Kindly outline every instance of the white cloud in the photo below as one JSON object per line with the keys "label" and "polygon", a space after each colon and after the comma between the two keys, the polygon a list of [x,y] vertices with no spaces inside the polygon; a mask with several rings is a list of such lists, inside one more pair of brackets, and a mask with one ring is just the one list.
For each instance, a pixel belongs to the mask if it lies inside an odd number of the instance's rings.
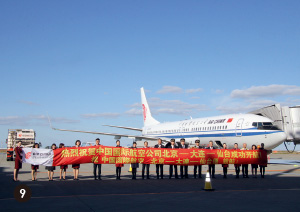
{"label": "white cloud", "polygon": [[131,109],[125,112],[127,115],[136,116],[141,116],[143,113],[142,109],[134,108]]}
{"label": "white cloud", "polygon": [[20,100],[19,102],[23,104],[30,105],[32,105],[39,106],[40,104],[30,101]]}
{"label": "white cloud", "polygon": [[[22,125],[26,126],[31,125],[49,125],[48,121],[48,117],[47,117],[44,115],[31,115],[27,116],[12,116],[0,117],[0,125],[18,125],[18,126]],[[78,123],[81,121],[60,117],[53,117],[55,118],[51,118],[51,122],[60,123]]]}
{"label": "white cloud", "polygon": [[156,92],[159,94],[165,94],[172,93],[176,94],[185,93],[190,94],[194,93],[201,92],[204,90],[201,88],[196,88],[188,89],[184,90],[184,89],[177,86],[162,86],[164,87]]}
{"label": "white cloud", "polygon": [[198,88],[194,89],[188,89],[184,92],[189,93],[194,93],[201,92],[204,90],[201,88]]}
{"label": "white cloud", "polygon": [[27,125],[28,123],[28,122],[24,117],[14,116],[8,116],[4,117],[0,117],[0,125]]}
{"label": "white cloud", "polygon": [[100,118],[98,117],[107,118],[116,118],[120,116],[120,114],[118,113],[112,113],[109,112],[105,113],[96,113],[86,114],[82,114],[81,117],[86,118]]}
{"label": "white cloud", "polygon": [[219,94],[225,93],[224,92],[224,90],[218,89],[214,90],[214,93]]}
{"label": "white cloud", "polygon": [[[159,98],[150,98],[148,101],[149,106],[151,110],[152,114],[168,114],[185,115],[190,115],[196,112],[208,110],[208,106],[201,104],[191,104],[184,102],[180,100],[163,100]],[[136,103],[131,105],[134,108],[126,112],[127,114],[132,115],[142,115],[141,103]]]}
{"label": "white cloud", "polygon": [[273,84],[275,85],[261,86],[253,86],[249,88],[243,90],[237,89],[232,91],[230,96],[232,97],[230,98],[248,98],[267,97],[272,97],[286,95],[292,95],[299,96],[300,94],[300,88],[299,86],[291,85],[279,85]]}
{"label": "white cloud", "polygon": [[216,109],[226,114],[237,113],[246,113],[260,108],[265,107],[269,105],[275,104],[276,102],[272,100],[258,100],[254,101],[243,102],[233,103],[227,103],[226,106],[218,106]]}
{"label": "white cloud", "polygon": [[163,88],[157,91],[158,94],[162,94],[173,93],[182,93],[183,91],[183,89],[179,87],[175,86],[163,86]]}

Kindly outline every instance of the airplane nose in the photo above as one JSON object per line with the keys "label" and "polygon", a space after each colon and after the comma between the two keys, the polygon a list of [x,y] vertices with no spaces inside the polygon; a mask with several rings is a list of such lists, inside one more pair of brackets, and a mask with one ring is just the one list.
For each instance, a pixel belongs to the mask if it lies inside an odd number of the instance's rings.
{"label": "airplane nose", "polygon": [[284,132],[282,132],[278,134],[278,140],[282,142],[286,141],[287,137],[286,133]]}
{"label": "airplane nose", "polygon": [[265,149],[266,149],[270,150],[275,148],[281,144],[285,141],[286,141],[287,137],[287,136],[285,132],[278,132],[274,133],[271,137],[268,137],[271,139],[270,142],[265,143]]}

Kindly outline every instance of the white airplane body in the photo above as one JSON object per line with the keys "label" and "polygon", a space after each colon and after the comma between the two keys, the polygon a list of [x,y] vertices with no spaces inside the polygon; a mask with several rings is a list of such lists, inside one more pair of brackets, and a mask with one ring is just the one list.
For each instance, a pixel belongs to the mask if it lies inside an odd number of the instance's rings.
{"label": "white airplane body", "polygon": [[222,143],[226,143],[229,149],[233,148],[234,143],[238,143],[240,148],[244,142],[250,150],[253,144],[258,145],[265,143],[265,149],[270,150],[276,147],[285,141],[287,136],[284,131],[280,130],[275,126],[273,125],[273,121],[265,117],[252,114],[240,114],[224,115],[211,117],[186,120],[173,122],[160,123],[152,117],[148,103],[146,99],[145,93],[143,88],[141,88],[141,94],[144,122],[144,126],[142,129],[127,127],[107,125],[111,127],[122,128],[130,130],[141,131],[143,135],[126,135],[113,133],[95,132],[83,131],[75,130],[53,129],[57,130],[98,134],[115,136],[115,138],[119,138],[124,137],[133,138],[137,140],[155,140],[159,138],[165,141],[169,141],[172,137],[177,141],[184,137],[187,143],[193,144],[198,138],[200,141],[200,145],[207,146],[209,141],[213,141],[215,146],[222,147]]}

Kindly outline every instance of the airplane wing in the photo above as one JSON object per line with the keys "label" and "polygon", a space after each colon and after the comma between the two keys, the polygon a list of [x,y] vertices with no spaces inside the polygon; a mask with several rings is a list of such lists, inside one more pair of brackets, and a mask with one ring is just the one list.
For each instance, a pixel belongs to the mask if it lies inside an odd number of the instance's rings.
{"label": "airplane wing", "polygon": [[141,139],[151,140],[155,140],[159,139],[155,137],[150,137],[134,135],[119,134],[115,133],[111,133],[97,132],[88,131],[72,130],[63,129],[51,128],[54,130],[64,131],[75,132],[85,133],[94,134],[107,135],[111,136],[115,136],[115,139],[120,139],[122,137],[133,138],[137,140],[143,140]]}
{"label": "airplane wing", "polygon": [[125,127],[121,126],[109,125],[102,125],[105,126],[112,127],[125,129],[130,130],[139,131],[143,131],[143,130],[139,128]]}

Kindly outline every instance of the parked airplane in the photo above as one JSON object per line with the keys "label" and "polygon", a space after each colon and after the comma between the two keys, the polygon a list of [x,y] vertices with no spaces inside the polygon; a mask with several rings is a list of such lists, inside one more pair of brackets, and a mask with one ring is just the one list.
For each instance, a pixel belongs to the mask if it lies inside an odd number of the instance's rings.
{"label": "parked airplane", "polygon": [[168,141],[172,138],[175,138],[177,142],[181,138],[185,138],[186,142],[193,144],[196,139],[199,139],[202,146],[208,146],[209,141],[213,141],[215,146],[222,147],[223,142],[227,144],[228,148],[233,148],[234,143],[238,143],[241,148],[244,142],[250,150],[253,143],[258,146],[263,142],[265,145],[265,149],[270,150],[276,147],[285,141],[287,136],[286,136],[285,132],[276,127],[271,119],[257,115],[251,114],[236,114],[194,119],[172,122],[161,123],[152,117],[143,87],[141,89],[141,95],[144,123],[143,129],[111,125],[104,125],[106,126],[120,128],[142,132],[141,135],[128,135],[112,133],[97,132],[61,129],[51,128],[55,130],[77,132],[97,134],[115,136],[115,139],[119,139],[122,137],[133,138],[136,140],[155,140],[160,138],[164,141]]}

